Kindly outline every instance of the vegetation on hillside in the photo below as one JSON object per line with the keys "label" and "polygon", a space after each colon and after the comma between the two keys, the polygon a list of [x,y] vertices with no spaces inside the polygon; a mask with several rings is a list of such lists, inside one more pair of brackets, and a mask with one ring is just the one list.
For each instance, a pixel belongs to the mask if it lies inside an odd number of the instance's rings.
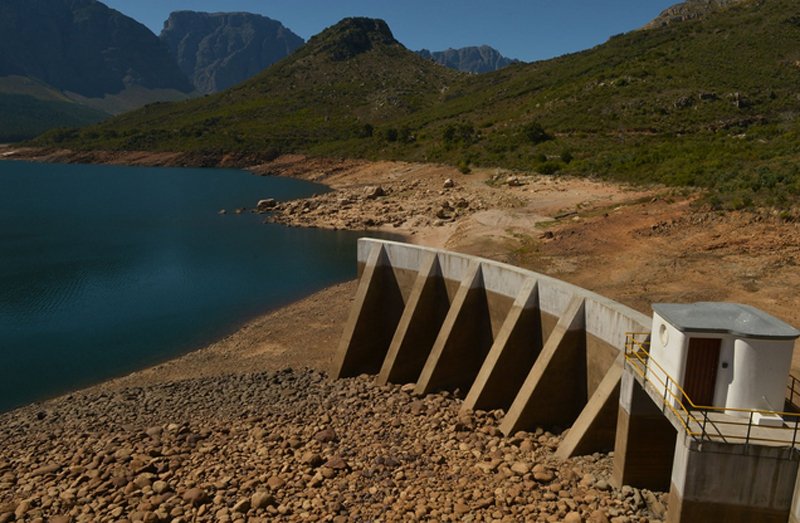
{"label": "vegetation on hillside", "polygon": [[178,104],[158,104],[85,130],[53,133],[41,139],[40,144],[65,144],[71,147],[126,149],[294,151],[319,154],[448,162],[459,166],[503,166],[555,174],[560,172],[637,182],[710,188],[712,201],[721,207],[738,208],[753,205],[796,206],[800,197],[800,121],[800,6],[793,0],[755,0],[742,2],[706,17],[614,37],[601,46],[576,54],[478,76],[458,75],[419,59],[396,42],[382,22],[363,19],[347,20],[321,34],[293,55],[242,86],[216,96]]}
{"label": "vegetation on hillside", "polygon": [[43,100],[24,95],[0,93],[0,113],[2,120],[0,127],[0,143],[18,141],[32,138],[55,126],[82,126],[98,122],[108,117],[106,113],[73,103],[54,100]]}

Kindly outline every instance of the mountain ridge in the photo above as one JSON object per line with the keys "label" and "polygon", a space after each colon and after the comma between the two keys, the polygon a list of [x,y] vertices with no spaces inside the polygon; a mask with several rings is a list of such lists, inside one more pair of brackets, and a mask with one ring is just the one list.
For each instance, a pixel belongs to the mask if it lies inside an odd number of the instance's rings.
{"label": "mountain ridge", "polygon": [[[311,38],[308,43],[250,80],[221,93],[176,104],[154,104],[136,112],[120,116],[86,132],[99,139],[112,137],[116,148],[169,148],[188,143],[196,150],[244,149],[271,148],[278,150],[289,150],[329,141],[358,141],[384,123],[433,105],[461,74],[420,58],[397,41],[384,21],[365,18],[348,18]],[[70,141],[82,132],[73,131],[66,134],[50,135],[61,141]],[[149,130],[116,132],[119,126]],[[395,138],[408,142],[412,137],[396,129],[400,136]]]}
{"label": "mountain ridge", "polygon": [[279,22],[265,16],[242,12],[220,13],[207,13],[191,11],[178,11],[170,14],[159,37],[167,46],[180,67],[199,92],[206,94],[221,91],[248,79],[289,54],[304,44],[304,40]]}
{"label": "mountain ridge", "polygon": [[0,119],[0,140],[13,140],[32,137],[53,127],[83,125],[101,120],[109,115],[126,111],[159,100],[173,100],[188,97],[192,88],[159,40],[145,26],[95,0],[3,0],[0,4],[0,103],[5,109],[4,118]]}
{"label": "mountain ridge", "polygon": [[503,56],[500,52],[488,45],[470,46],[456,49],[451,48],[441,51],[432,51],[425,49],[417,50],[418,55],[442,65],[456,70],[478,74],[496,71],[521,61]]}
{"label": "mountain ridge", "polygon": [[[396,42],[384,22],[372,20],[346,21],[311,39],[309,44],[250,81],[215,98],[176,105],[167,104],[128,115],[58,142],[85,148],[184,150],[246,151],[270,148],[282,152],[448,163],[461,166],[496,166],[550,174],[561,172],[633,182],[702,187],[715,193],[715,205],[733,208],[759,204],[783,206],[800,201],[800,147],[800,101],[795,88],[800,82],[800,6],[790,0],[743,2],[699,18],[616,36],[590,50],[479,75],[458,74],[418,57]],[[51,136],[39,143],[54,143]]]}

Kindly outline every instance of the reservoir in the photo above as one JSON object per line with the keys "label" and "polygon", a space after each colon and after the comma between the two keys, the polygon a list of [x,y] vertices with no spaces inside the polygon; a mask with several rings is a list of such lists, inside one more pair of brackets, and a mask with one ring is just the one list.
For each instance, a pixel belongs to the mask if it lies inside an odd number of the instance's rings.
{"label": "reservoir", "polygon": [[0,412],[146,367],[205,345],[229,333],[247,319],[341,281],[355,277],[357,233],[295,228],[263,223],[263,216],[248,213],[236,214],[233,209],[254,206],[260,198],[292,199],[326,191],[326,187],[294,179],[255,176],[238,170],[142,168],[88,165],[62,165],[0,161]]}

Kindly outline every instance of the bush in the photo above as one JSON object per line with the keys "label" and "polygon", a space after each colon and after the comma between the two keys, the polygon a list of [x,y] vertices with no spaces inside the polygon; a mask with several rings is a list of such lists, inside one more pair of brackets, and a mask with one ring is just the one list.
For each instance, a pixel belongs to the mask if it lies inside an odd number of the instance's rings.
{"label": "bush", "polygon": [[471,145],[477,141],[477,135],[472,124],[468,123],[460,123],[456,124],[450,124],[443,130],[443,140],[447,146],[456,144],[465,145]]}
{"label": "bush", "polygon": [[384,138],[389,142],[396,142],[398,139],[398,130],[395,128],[389,128],[384,131]]}
{"label": "bush", "polygon": [[368,138],[373,136],[374,132],[374,127],[370,124],[365,124],[359,129],[358,133],[358,137],[363,138]]}
{"label": "bush", "polygon": [[539,166],[538,170],[541,174],[546,175],[552,175],[557,173],[561,170],[562,166],[560,162],[551,161],[547,161]]}
{"label": "bush", "polygon": [[551,135],[545,131],[544,127],[539,123],[534,121],[527,124],[523,127],[523,133],[528,142],[535,145],[554,139]]}

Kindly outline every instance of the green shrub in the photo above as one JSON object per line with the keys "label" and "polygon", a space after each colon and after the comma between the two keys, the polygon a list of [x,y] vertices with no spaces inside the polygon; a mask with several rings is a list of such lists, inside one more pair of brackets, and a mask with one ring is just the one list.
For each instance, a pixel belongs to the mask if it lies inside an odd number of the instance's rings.
{"label": "green shrub", "polygon": [[535,145],[554,139],[551,135],[545,131],[544,127],[539,123],[534,121],[527,124],[523,127],[523,133],[528,142]]}

